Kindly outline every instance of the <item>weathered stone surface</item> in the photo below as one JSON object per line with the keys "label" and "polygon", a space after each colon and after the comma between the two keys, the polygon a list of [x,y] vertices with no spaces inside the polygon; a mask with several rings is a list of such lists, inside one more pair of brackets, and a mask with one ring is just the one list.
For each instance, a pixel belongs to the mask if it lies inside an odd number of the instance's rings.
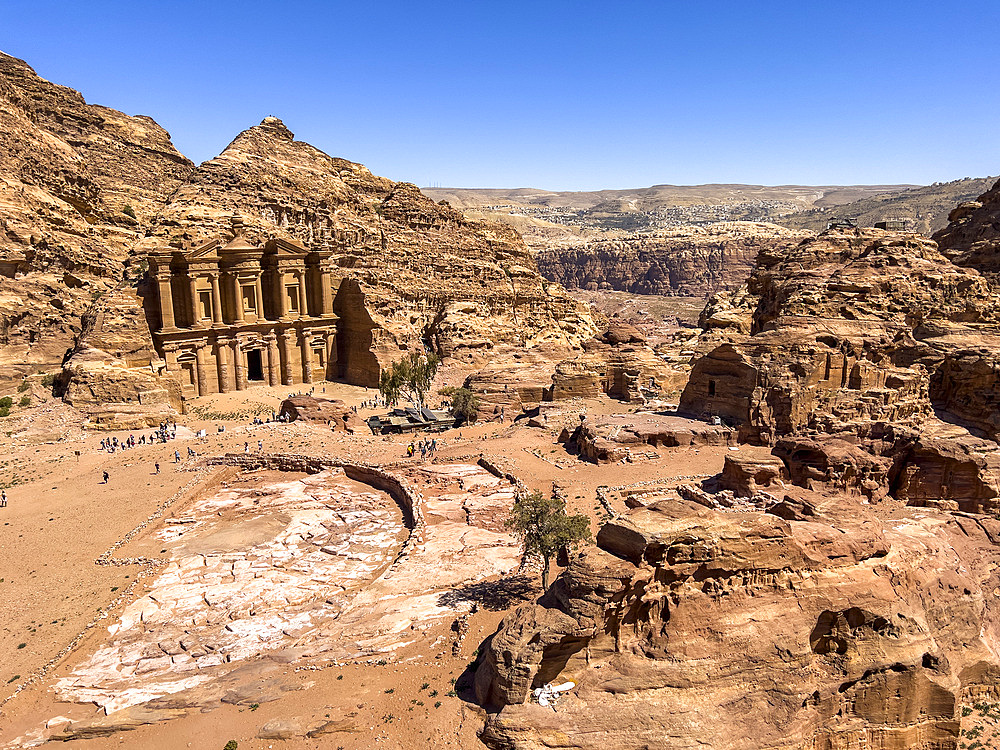
{"label": "weathered stone surface", "polygon": [[655,447],[659,446],[670,447],[698,445],[727,445],[735,443],[736,434],[733,430],[721,425],[710,425],[700,421],[680,417],[639,412],[634,414],[615,415],[585,419],[569,437],[568,443],[578,451],[580,456],[596,463],[604,463],[631,460],[634,452],[639,451],[645,446]]}
{"label": "weathered stone surface", "polygon": [[292,421],[300,421],[323,424],[328,424],[335,431],[341,431],[352,433],[358,430],[367,430],[366,425],[356,413],[342,401],[338,400],[326,399],[303,395],[297,395],[284,400],[281,404],[279,410],[279,416]]}
{"label": "weathered stone surface", "polygon": [[519,235],[507,226],[465,219],[461,213],[427,198],[413,185],[376,177],[361,165],[332,157],[298,140],[277,118],[270,118],[240,134],[222,154],[196,168],[171,145],[168,134],[147,117],[132,117],[84,102],[78,93],[42,80],[23,62],[0,54],[0,203],[4,216],[0,232],[7,242],[0,268],[0,336],[0,377],[18,377],[40,368],[58,368],[69,356],[64,380],[74,405],[94,407],[109,396],[135,406],[141,392],[166,391],[174,408],[176,395],[168,383],[149,384],[164,373],[148,334],[155,288],[144,278],[146,253],[169,246],[189,247],[226,233],[234,214],[244,218],[251,242],[278,236],[318,248],[333,239],[343,280],[336,299],[343,344],[368,355],[353,357],[346,380],[373,386],[381,367],[407,349],[422,349],[425,341],[444,356],[498,346],[531,347],[552,343],[571,350],[597,331],[585,307],[567,297],[557,284],[544,283]]}
{"label": "weathered stone surface", "polygon": [[739,452],[734,454],[728,454],[725,458],[723,470],[719,478],[720,487],[733,491],[738,497],[750,497],[760,488],[766,488],[781,482],[786,470],[782,461],[777,457],[769,456],[765,457]]}
{"label": "weathered stone surface", "polygon": [[670,295],[698,295],[737,287],[743,283],[753,267],[754,260],[761,249],[792,246],[811,234],[790,230],[771,224],[744,222],[726,222],[703,227],[687,227],[630,235],[623,238],[593,240],[581,246],[558,248],[536,254],[542,275],[571,289],[578,288],[591,290],[610,289],[641,294]]}
{"label": "weathered stone surface", "polygon": [[1000,273],[1000,210],[1000,180],[975,201],[963,202],[950,213],[948,226],[933,235],[934,240],[938,242],[942,252],[958,265],[976,269],[994,276]]}
{"label": "weathered stone surface", "polygon": [[[482,737],[488,746],[526,750],[554,746],[573,748],[615,747],[752,749],[849,748],[873,744],[888,749],[957,747],[959,697],[982,681],[980,665],[996,665],[994,597],[996,548],[985,532],[938,515],[903,514],[884,524],[858,501],[813,496],[819,506],[804,520],[786,520],[770,513],[722,512],[676,502],[632,511],[627,518],[604,525],[597,540],[601,549],[576,557],[537,605],[524,606],[502,623],[476,670],[475,683],[478,700],[501,710],[489,717]],[[577,685],[560,699],[555,713],[529,702],[529,690],[546,682],[574,681]]]}

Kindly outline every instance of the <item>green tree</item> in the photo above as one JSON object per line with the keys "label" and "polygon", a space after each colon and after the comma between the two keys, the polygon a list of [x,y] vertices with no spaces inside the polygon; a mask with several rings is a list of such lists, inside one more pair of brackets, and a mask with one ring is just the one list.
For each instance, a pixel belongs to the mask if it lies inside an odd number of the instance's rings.
{"label": "green tree", "polygon": [[395,406],[402,397],[411,402],[414,406],[423,407],[432,382],[440,363],[440,358],[432,353],[426,355],[414,352],[400,360],[392,363],[389,368],[383,370],[380,376],[379,390],[389,406]]}
{"label": "green tree", "polygon": [[13,399],[9,395],[4,397],[0,398],[0,408],[5,408],[9,409],[13,404]]}
{"label": "green tree", "polygon": [[564,547],[572,549],[591,538],[589,518],[583,514],[567,515],[565,501],[554,498],[547,498],[537,491],[516,500],[505,525],[522,539],[525,555],[539,557],[543,560],[542,581],[543,588],[548,588],[550,560]]}
{"label": "green tree", "polygon": [[25,395],[20,398],[19,405],[21,407],[26,407],[30,405],[31,399],[29,395]]}
{"label": "green tree", "polygon": [[463,387],[454,390],[452,393],[451,411],[454,416],[460,419],[465,423],[474,423],[478,417],[479,399],[470,389]]}

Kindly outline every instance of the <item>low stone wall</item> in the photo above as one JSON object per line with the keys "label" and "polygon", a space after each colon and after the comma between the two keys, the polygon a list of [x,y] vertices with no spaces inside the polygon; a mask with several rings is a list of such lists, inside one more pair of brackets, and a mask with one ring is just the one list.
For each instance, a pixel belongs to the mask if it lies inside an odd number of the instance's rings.
{"label": "low stone wall", "polygon": [[269,470],[298,472],[314,474],[333,468],[343,469],[348,478],[370,485],[389,494],[404,512],[405,523],[411,531],[422,530],[424,523],[422,508],[423,496],[403,479],[373,464],[344,462],[340,459],[291,454],[226,454],[222,456],[209,459],[206,464],[236,466],[245,470]]}

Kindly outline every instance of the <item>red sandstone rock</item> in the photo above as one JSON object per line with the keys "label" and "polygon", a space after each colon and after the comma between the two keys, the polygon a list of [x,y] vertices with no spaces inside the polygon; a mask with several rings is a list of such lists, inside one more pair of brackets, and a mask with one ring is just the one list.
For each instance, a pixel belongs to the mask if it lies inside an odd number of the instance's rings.
{"label": "red sandstone rock", "polygon": [[278,413],[279,417],[292,421],[300,421],[310,423],[327,424],[335,431],[341,431],[351,433],[358,431],[367,431],[367,427],[357,414],[341,400],[323,399],[305,395],[299,395],[290,397],[282,402]]}

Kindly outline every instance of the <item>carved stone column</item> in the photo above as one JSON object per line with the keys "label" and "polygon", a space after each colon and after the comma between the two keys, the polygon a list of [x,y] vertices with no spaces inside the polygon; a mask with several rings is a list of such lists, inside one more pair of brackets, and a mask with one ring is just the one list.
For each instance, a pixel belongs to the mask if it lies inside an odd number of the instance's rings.
{"label": "carved stone column", "polygon": [[265,320],[264,309],[264,304],[261,280],[259,272],[255,277],[255,282],[256,312],[258,321]]}
{"label": "carved stone column", "polygon": [[299,312],[299,317],[304,318],[308,316],[306,285],[305,281],[306,277],[305,273],[303,269],[296,269],[295,274],[298,284]]}
{"label": "carved stone column", "polygon": [[245,353],[241,350],[239,341],[234,339],[233,344],[235,377],[237,390],[243,390],[247,389],[247,373],[245,357]]}
{"label": "carved stone column", "polygon": [[276,386],[280,384],[281,364],[276,336],[272,331],[267,337],[268,367],[268,377],[269,385]]}
{"label": "carved stone column", "polygon": [[220,393],[230,392],[231,388],[229,357],[231,342],[230,340],[221,338],[217,340],[217,357],[219,388]]}
{"label": "carved stone column", "polygon": [[300,338],[300,348],[302,361],[303,383],[313,383],[313,378],[312,371],[313,367],[312,358],[312,352],[309,339],[309,334],[304,330],[299,332]]}
{"label": "carved stone column", "polygon": [[189,279],[192,327],[200,328],[205,326],[201,319],[198,302],[197,287],[198,275],[190,275]]}
{"label": "carved stone column", "polygon": [[278,342],[281,353],[281,381],[283,385],[293,385],[292,365],[290,347],[290,333],[284,330],[278,337]]}
{"label": "carved stone column", "polygon": [[170,275],[157,275],[159,301],[161,316],[161,330],[172,330],[176,329]]}
{"label": "carved stone column", "polygon": [[198,344],[195,349],[196,359],[196,379],[198,394],[200,396],[207,395],[208,391],[208,368],[206,344]]}
{"label": "carved stone column", "polygon": [[230,275],[233,292],[234,310],[234,317],[233,322],[239,324],[244,323],[244,309],[241,289],[237,272],[232,272]]}
{"label": "carved stone column", "polygon": [[335,368],[338,359],[337,350],[336,333],[331,331],[327,333],[325,338],[327,355],[326,360],[326,367],[325,378],[328,380],[336,379],[337,375]]}
{"label": "carved stone column", "polygon": [[222,309],[220,289],[219,278],[218,272],[210,274],[210,278],[212,293],[212,303],[213,325],[218,326],[223,325]]}
{"label": "carved stone column", "polygon": [[320,274],[321,292],[321,315],[325,317],[331,315],[333,311],[332,280],[330,272],[321,268]]}
{"label": "carved stone column", "polygon": [[288,298],[285,287],[285,275],[283,271],[278,269],[275,273],[277,287],[278,291],[280,315],[280,320],[289,320],[289,311]]}

